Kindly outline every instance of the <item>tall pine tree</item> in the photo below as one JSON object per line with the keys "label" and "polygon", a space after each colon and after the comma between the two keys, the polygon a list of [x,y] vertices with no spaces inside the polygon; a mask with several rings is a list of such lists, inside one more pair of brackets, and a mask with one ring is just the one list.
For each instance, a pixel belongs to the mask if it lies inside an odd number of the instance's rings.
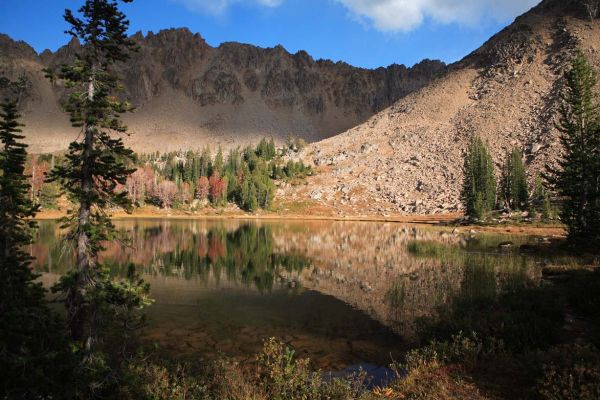
{"label": "tall pine tree", "polygon": [[[62,66],[56,77],[64,81],[70,92],[66,106],[74,126],[82,129],[82,139],[70,144],[64,163],[57,165],[51,174],[51,179],[59,182],[76,206],[63,221],[63,225],[69,228],[68,237],[75,247],[76,257],[75,271],[62,279],[55,289],[65,293],[70,335],[77,347],[85,370],[90,370],[89,366],[97,361],[96,365],[105,365],[101,346],[112,325],[131,318],[130,312],[141,309],[147,303],[146,294],[149,288],[131,274],[131,280],[120,282],[114,281],[98,260],[98,254],[103,248],[103,242],[115,239],[116,232],[110,220],[109,209],[118,206],[130,211],[131,205],[126,192],[117,192],[117,185],[125,185],[127,176],[132,172],[127,165],[134,153],[125,147],[119,134],[125,134],[127,129],[120,119],[121,114],[133,110],[130,104],[118,99],[119,79],[114,70],[115,64],[128,60],[128,53],[137,46],[125,35],[129,24],[114,0],[87,0],[79,10],[80,18],[67,9],[64,18],[70,26],[68,33],[83,43],[72,64]],[[130,321],[125,324],[128,328],[135,324]],[[132,0],[121,0],[126,4]]]}
{"label": "tall pine tree", "polygon": [[485,145],[479,137],[475,136],[471,140],[465,156],[463,169],[464,177],[461,197],[467,216],[480,220],[493,210],[496,203],[496,180],[494,172],[494,163]]}
{"label": "tall pine tree", "polygon": [[219,148],[214,160],[212,169],[211,174],[215,174],[216,173],[222,176],[224,164],[224,160],[222,148],[219,145]]}
{"label": "tall pine tree", "polygon": [[24,173],[27,154],[26,145],[20,142],[22,138],[16,101],[7,101],[0,104],[0,316],[0,368],[3,372],[0,376],[0,392],[9,398],[42,398],[60,393],[58,382],[67,365],[65,342],[61,340],[62,330],[58,321],[48,308],[45,299],[45,292],[40,283],[35,281],[37,276],[32,270],[30,265],[32,258],[23,250],[24,246],[31,243],[35,224],[31,219],[37,211],[29,196],[30,188]]}
{"label": "tall pine tree", "polygon": [[504,206],[512,210],[526,210],[528,207],[529,197],[529,193],[526,173],[521,151],[515,148],[511,152],[507,154],[506,160],[503,169],[500,184],[500,196]]}
{"label": "tall pine tree", "polygon": [[600,247],[600,112],[594,92],[597,81],[597,75],[582,53],[578,52],[572,63],[572,67],[566,74],[565,85],[562,96],[563,100],[558,127],[561,133],[561,141],[563,148],[562,157],[558,160],[558,168],[548,167],[547,180],[562,201],[560,216],[568,228],[569,239],[572,243]]}
{"label": "tall pine tree", "polygon": [[552,217],[553,212],[550,197],[548,191],[544,185],[540,176],[537,176],[534,183],[534,188],[531,201],[530,208],[530,212],[532,217],[537,217],[538,213],[540,216],[542,221],[549,221]]}

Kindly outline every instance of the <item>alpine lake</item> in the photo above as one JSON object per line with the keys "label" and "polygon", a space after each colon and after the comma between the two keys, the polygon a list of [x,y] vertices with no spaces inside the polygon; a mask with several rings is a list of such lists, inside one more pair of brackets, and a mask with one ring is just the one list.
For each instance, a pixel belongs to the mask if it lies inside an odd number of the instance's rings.
{"label": "alpine lake", "polygon": [[[542,284],[542,260],[518,250],[543,238],[482,234],[450,229],[389,223],[325,221],[276,221],[145,219],[122,219],[114,222],[126,241],[108,243],[101,257],[114,274],[124,276],[132,264],[150,286],[154,304],[147,309],[147,325],[142,332],[142,338],[170,356],[187,360],[229,357],[243,363],[252,363],[266,338],[276,337],[294,349],[296,356],[309,357],[314,367],[323,371],[342,372],[361,368],[375,372],[401,357],[407,349],[419,342],[423,321],[432,321],[466,300],[487,301],[515,288]],[[30,247],[36,270],[41,272],[44,283],[51,286],[73,263],[72,251],[63,239],[57,221],[40,221],[35,244]]]}

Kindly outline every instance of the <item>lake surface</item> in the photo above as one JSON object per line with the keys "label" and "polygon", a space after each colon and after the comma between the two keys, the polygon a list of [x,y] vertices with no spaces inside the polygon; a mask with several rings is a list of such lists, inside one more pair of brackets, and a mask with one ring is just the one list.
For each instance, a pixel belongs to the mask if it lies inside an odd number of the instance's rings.
{"label": "lake surface", "polygon": [[[512,250],[535,238],[481,235],[387,223],[331,222],[247,222],[236,220],[187,220],[130,219],[116,221],[116,226],[128,240],[127,246],[110,242],[101,259],[116,274],[124,273],[131,262],[151,285],[151,296],[156,303],[148,309],[149,326],[144,330],[144,337],[172,355],[188,359],[210,358],[225,355],[243,362],[251,362],[267,337],[278,337],[296,350],[297,355],[310,357],[315,367],[328,371],[338,371],[356,365],[388,365],[392,359],[399,359],[405,349],[419,340],[419,324],[425,319],[433,319],[460,299],[490,299],[511,288],[539,283],[541,266],[538,261]],[[61,239],[61,233],[56,222],[44,221],[39,224],[38,240],[30,249],[45,282],[51,284],[72,265],[72,251]],[[502,241],[512,245],[499,246]]]}

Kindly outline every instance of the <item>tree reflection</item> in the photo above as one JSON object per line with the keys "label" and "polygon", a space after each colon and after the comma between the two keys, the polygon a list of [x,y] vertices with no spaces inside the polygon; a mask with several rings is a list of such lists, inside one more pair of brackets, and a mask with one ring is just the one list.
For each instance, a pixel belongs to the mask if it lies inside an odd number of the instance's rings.
{"label": "tree reflection", "polygon": [[[128,238],[130,246],[124,250],[118,243],[106,243],[101,258],[114,274],[125,275],[129,265],[133,263],[139,272],[148,275],[189,279],[196,279],[208,285],[219,285],[224,278],[228,284],[236,283],[254,287],[261,292],[267,292],[272,290],[276,282],[296,286],[296,276],[309,264],[309,260],[305,255],[298,252],[280,252],[276,248],[273,232],[270,226],[259,226],[255,224],[245,224],[233,230],[229,230],[222,226],[211,226],[207,228],[195,223],[171,223],[166,220],[159,223],[146,224],[140,221],[122,230],[123,235]],[[31,253],[38,259],[37,266],[39,270],[60,273],[68,269],[68,265],[74,261],[70,250],[62,248],[59,228],[54,223],[42,223],[36,244],[31,247]]]}
{"label": "tree reflection", "polygon": [[422,268],[413,276],[399,277],[388,292],[386,298],[389,307],[395,318],[396,330],[422,343],[433,339],[444,340],[461,331],[467,333],[476,332],[483,338],[501,338],[507,347],[518,350],[540,346],[551,341],[561,326],[562,316],[556,312],[558,299],[551,289],[541,285],[540,270],[534,259],[515,253],[506,253],[470,247],[463,248],[432,242],[411,242],[406,246],[410,254],[423,260]]}

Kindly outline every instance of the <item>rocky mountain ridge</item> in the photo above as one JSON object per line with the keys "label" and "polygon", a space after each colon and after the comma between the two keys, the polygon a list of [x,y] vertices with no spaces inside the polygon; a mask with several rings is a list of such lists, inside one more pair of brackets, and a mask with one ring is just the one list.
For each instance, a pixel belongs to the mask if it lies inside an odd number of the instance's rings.
{"label": "rocky mountain ridge", "polygon": [[[291,136],[313,141],[332,136],[356,125],[443,74],[446,68],[442,62],[426,60],[410,68],[400,65],[370,70],[353,67],[345,63],[314,59],[303,50],[292,55],[280,46],[266,49],[239,43],[224,43],[212,48],[201,36],[186,29],[169,29],[145,35],[138,33],[132,37],[140,47],[127,63],[118,67],[124,82],[123,95],[132,101],[138,110],[125,118],[133,134],[126,142],[139,151],[170,150],[200,148],[206,144],[223,146],[244,144],[269,135],[281,140]],[[39,55],[24,42],[17,42],[5,35],[0,35],[0,75],[15,79],[24,75],[30,85],[23,103],[27,137],[33,151],[55,151],[65,148],[77,132],[69,127],[68,117],[59,109],[65,90],[57,83],[51,84],[43,77],[43,67],[57,67],[73,58],[80,45],[75,39],[55,52],[46,50]]]}
{"label": "rocky mountain ridge", "polygon": [[321,173],[311,179],[306,186],[283,188],[279,194],[296,199],[304,199],[328,206],[337,213],[347,215],[372,214],[430,214],[460,211],[460,189],[462,178],[463,154],[471,137],[479,134],[492,150],[498,173],[508,151],[516,147],[524,153],[531,181],[555,160],[561,151],[556,123],[564,74],[576,50],[581,49],[600,72],[600,19],[590,20],[584,9],[582,0],[545,0],[464,59],[448,68],[448,74],[400,100],[364,123],[337,136],[311,145],[302,156],[313,161]]}

